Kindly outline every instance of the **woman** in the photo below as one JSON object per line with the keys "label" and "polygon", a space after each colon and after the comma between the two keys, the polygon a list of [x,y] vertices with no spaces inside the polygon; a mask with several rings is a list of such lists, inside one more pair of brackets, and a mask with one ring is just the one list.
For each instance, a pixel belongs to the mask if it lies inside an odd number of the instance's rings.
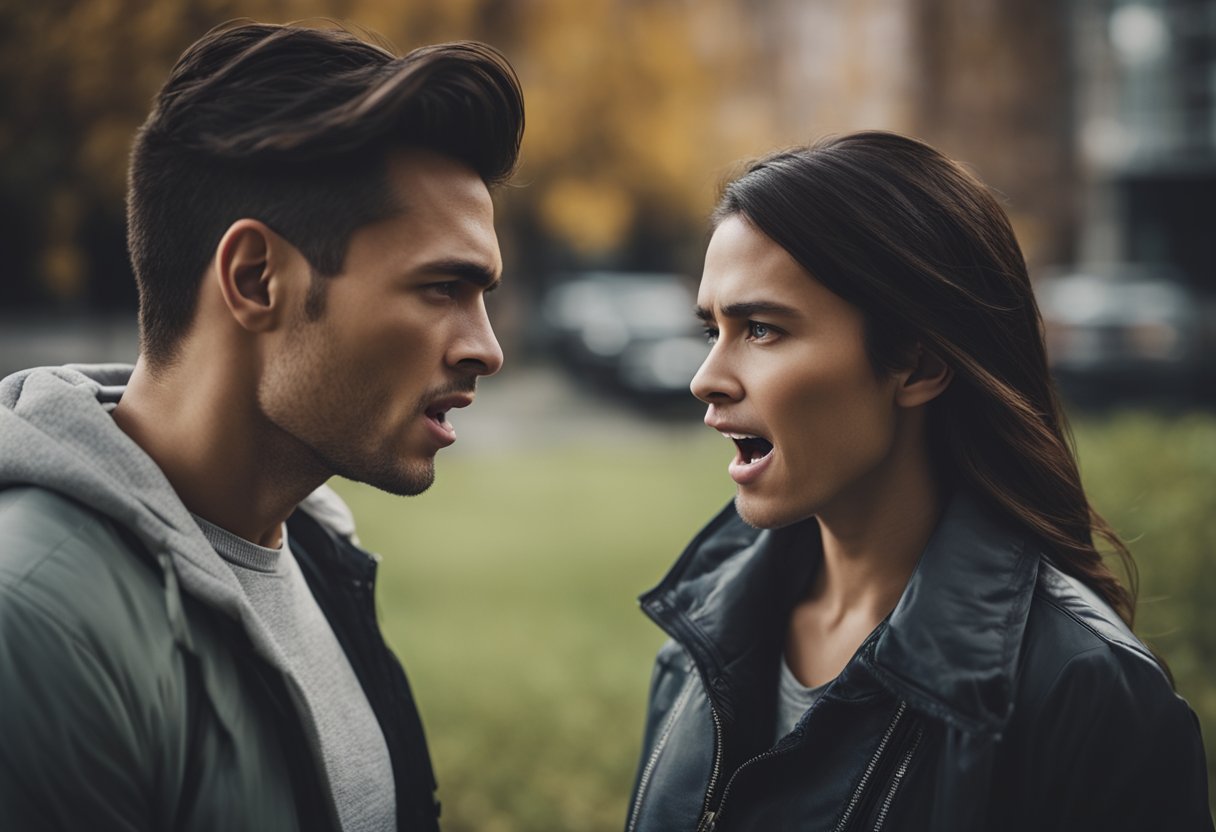
{"label": "woman", "polygon": [[1106,566],[1093,541],[1099,537],[1131,567],[1129,551],[1087,503],[1047,366],[1039,318],[1022,256],[1002,209],[978,180],[933,149],[909,138],[871,131],[768,157],[727,186],[716,213],[697,302],[713,349],[691,385],[708,407],[705,422],[736,445],[729,471],[738,495],[695,539],[663,581],[641,599],[646,612],[672,637],[657,658],[642,756],[628,824],[631,830],[1210,830],[1205,767],[1196,720],[1152,654],[1131,633],[1134,599]]}

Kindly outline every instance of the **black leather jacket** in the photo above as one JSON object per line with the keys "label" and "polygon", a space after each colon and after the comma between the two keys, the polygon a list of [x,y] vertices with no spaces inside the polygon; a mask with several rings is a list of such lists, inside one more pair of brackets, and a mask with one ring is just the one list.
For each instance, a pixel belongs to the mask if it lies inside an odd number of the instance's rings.
{"label": "black leather jacket", "polygon": [[947,509],[894,611],[864,642],[846,668],[785,738],[773,745],[779,660],[790,612],[818,567],[819,533],[814,519],[777,531],[752,530],[729,505],[696,538],[661,583],[641,598],[643,608],[672,638],[659,652],[653,678],[643,750],[627,830],[833,830],[1096,830],[1213,830],[1198,722],[1144,646],[1094,593],[1050,564],[1040,546],[967,495],[956,495]]}

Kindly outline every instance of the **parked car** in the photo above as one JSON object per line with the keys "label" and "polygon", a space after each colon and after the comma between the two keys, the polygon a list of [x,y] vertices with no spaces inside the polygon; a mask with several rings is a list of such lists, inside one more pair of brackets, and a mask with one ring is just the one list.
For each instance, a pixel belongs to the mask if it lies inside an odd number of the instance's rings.
{"label": "parked car", "polygon": [[579,378],[641,397],[691,397],[687,386],[710,349],[694,315],[695,295],[689,283],[679,275],[659,273],[613,272],[587,272],[570,277],[546,293],[541,304],[549,334],[549,341],[567,367]]}
{"label": "parked car", "polygon": [[1137,264],[1117,264],[1079,268],[1047,275],[1036,283],[1036,296],[1044,322],[1049,364],[1066,397],[1084,403],[1103,403],[1161,396],[1190,400],[1200,396],[1211,374],[1209,345],[1205,344],[1216,310],[1210,299],[1198,294],[1179,273],[1168,267]]}

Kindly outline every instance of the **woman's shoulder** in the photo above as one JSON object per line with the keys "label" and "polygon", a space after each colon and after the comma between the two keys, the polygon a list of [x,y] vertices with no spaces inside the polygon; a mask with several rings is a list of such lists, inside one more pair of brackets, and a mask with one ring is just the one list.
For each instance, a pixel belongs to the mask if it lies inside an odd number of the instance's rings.
{"label": "woman's shoulder", "polygon": [[1045,631],[1061,649],[1103,654],[1118,665],[1131,658],[1146,663],[1160,671],[1160,666],[1153,654],[1137,637],[1106,601],[1082,581],[1063,572],[1045,557],[1041,562],[1028,625]]}
{"label": "woman's shoulder", "polygon": [[[1108,606],[1082,584],[1044,561],[1031,603],[1019,660],[1013,711],[1002,737],[997,768],[1011,806],[1025,801],[1028,793],[1045,805],[1055,806],[1059,829],[1210,829],[1204,756],[1197,720],[1186,701],[1177,694],[1163,666]],[[1108,819],[1099,825],[1080,819],[1100,816]]]}
{"label": "woman's shoulder", "polygon": [[1165,667],[1108,605],[1086,585],[1043,560],[1026,624],[1017,676],[1015,710],[1023,722],[1045,724],[1062,718],[1097,727],[1104,722],[1151,724],[1162,720],[1189,728],[1193,718],[1185,701],[1177,695]]}

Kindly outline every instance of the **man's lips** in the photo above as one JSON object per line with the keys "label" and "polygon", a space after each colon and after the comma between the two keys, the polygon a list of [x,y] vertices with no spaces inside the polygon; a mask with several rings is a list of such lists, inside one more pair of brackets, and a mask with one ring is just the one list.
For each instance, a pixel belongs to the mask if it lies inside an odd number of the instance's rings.
{"label": "man's lips", "polygon": [[474,396],[467,394],[453,394],[438,398],[429,403],[424,412],[432,434],[443,448],[451,444],[456,440],[456,432],[454,428],[446,419],[449,410],[466,407],[473,402]]}
{"label": "man's lips", "polygon": [[433,400],[425,409],[425,416],[444,423],[447,411],[466,407],[473,403],[474,397],[468,394],[453,394]]}

